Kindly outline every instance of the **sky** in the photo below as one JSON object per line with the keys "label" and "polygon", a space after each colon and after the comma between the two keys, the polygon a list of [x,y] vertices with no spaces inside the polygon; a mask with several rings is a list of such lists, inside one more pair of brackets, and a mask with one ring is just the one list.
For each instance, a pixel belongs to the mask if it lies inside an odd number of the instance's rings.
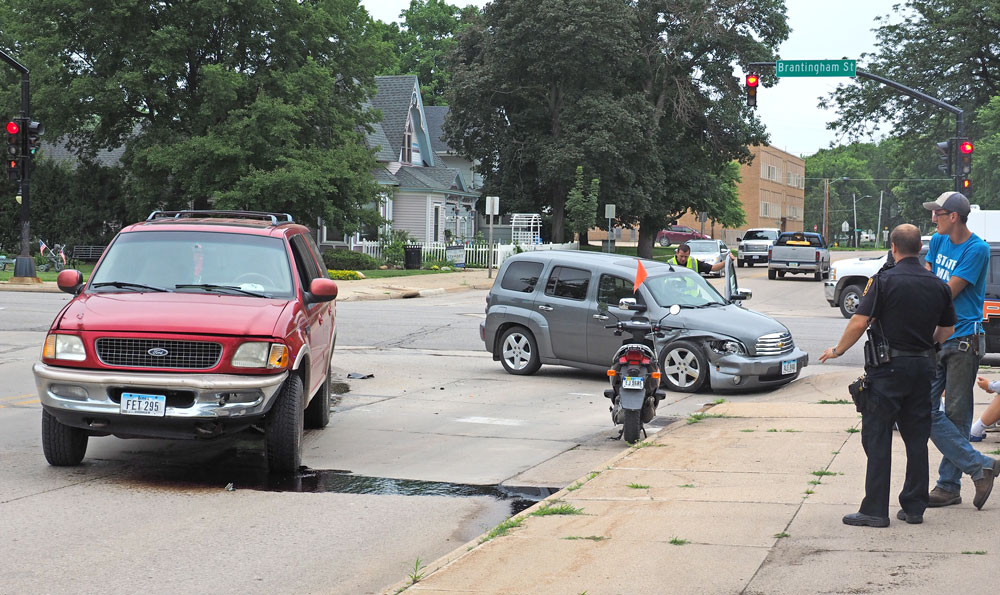
{"label": "sky", "polygon": [[[892,5],[901,0],[786,0],[787,15],[791,33],[779,50],[780,58],[788,60],[859,59],[862,53],[875,51],[875,17],[891,14]],[[772,145],[792,154],[806,156],[830,145],[852,141],[826,129],[826,123],[836,118],[836,111],[819,109],[818,100],[835,89],[839,83],[860,84],[857,79],[837,77],[782,78],[777,86],[759,89],[757,111],[769,132]],[[399,21],[399,13],[409,7],[409,0],[361,0],[373,18],[386,22]],[[482,7],[488,0],[451,0],[452,5],[464,6],[470,3]],[[865,62],[859,61],[858,68],[865,69]]]}

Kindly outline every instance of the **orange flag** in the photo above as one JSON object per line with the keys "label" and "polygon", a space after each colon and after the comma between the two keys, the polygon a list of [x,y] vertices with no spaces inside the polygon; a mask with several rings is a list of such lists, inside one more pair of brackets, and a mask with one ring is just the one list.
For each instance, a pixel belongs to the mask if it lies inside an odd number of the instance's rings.
{"label": "orange flag", "polygon": [[640,261],[637,261],[637,269],[634,284],[633,293],[635,293],[639,287],[647,277],[647,273],[642,264],[640,259]]}

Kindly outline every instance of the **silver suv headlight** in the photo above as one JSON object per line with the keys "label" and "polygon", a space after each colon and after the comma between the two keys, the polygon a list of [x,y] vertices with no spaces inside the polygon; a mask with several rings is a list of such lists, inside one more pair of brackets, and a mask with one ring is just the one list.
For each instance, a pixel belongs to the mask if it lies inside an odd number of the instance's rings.
{"label": "silver suv headlight", "polygon": [[747,351],[743,344],[735,340],[717,340],[709,342],[712,350],[721,355],[746,355]]}

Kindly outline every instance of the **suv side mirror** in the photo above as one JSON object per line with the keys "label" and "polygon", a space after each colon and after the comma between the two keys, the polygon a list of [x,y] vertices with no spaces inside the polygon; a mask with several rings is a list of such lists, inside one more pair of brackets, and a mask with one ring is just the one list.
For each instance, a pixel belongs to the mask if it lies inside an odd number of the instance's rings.
{"label": "suv side mirror", "polygon": [[317,303],[330,301],[336,298],[339,290],[336,284],[333,280],[320,278],[316,278],[310,284],[309,290],[304,298],[307,303]]}
{"label": "suv side mirror", "polygon": [[646,304],[638,304],[635,298],[629,298],[621,298],[619,302],[619,309],[634,311],[639,312],[643,312],[647,310]]}
{"label": "suv side mirror", "polygon": [[77,295],[82,289],[84,285],[82,273],[78,270],[72,269],[68,269],[60,272],[57,277],[57,285],[60,290],[73,295]]}
{"label": "suv side mirror", "polygon": [[736,292],[731,296],[731,301],[741,301],[748,300],[752,298],[752,290],[749,289],[737,288]]}

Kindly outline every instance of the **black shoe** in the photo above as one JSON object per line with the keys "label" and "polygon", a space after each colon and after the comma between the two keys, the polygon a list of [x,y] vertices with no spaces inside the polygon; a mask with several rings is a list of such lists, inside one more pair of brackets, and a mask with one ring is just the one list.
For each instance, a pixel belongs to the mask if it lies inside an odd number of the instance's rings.
{"label": "black shoe", "polygon": [[951,492],[938,487],[933,488],[929,494],[929,498],[928,507],[932,508],[960,504],[962,501],[961,495],[958,493]]}
{"label": "black shoe", "polygon": [[907,514],[905,511],[901,510],[896,515],[898,520],[904,521],[909,524],[921,524],[923,521],[923,515]]}
{"label": "black shoe", "polygon": [[844,524],[855,526],[865,526],[883,528],[888,527],[890,523],[890,519],[886,517],[880,517],[859,513],[846,514],[842,519]]}

